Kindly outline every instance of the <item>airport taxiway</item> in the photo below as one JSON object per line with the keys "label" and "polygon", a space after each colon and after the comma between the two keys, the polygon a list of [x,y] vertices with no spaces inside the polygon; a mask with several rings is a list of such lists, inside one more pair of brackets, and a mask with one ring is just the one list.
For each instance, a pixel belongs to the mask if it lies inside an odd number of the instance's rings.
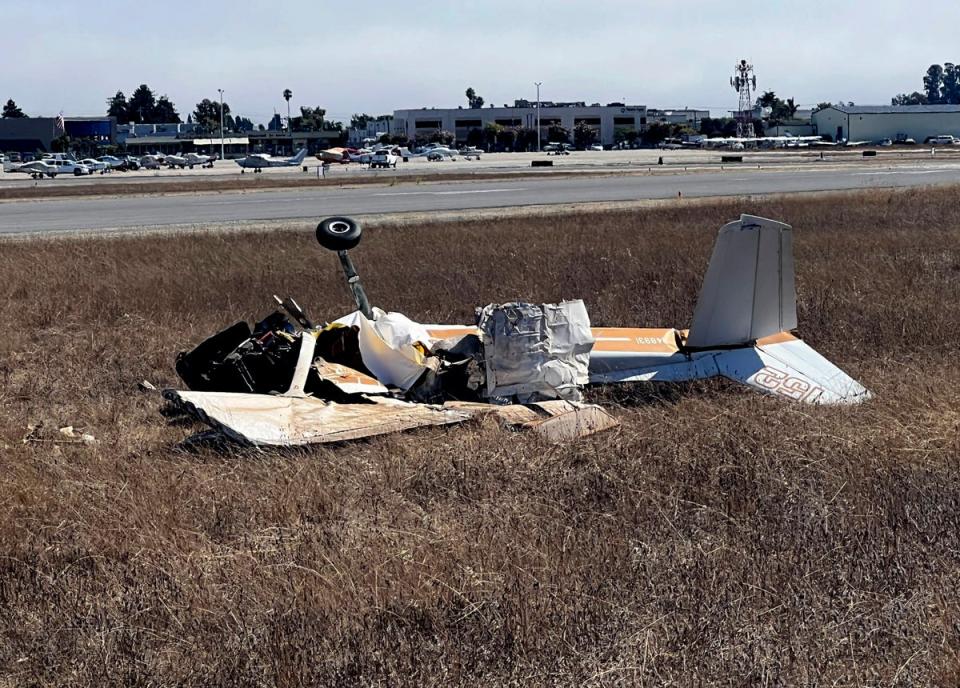
{"label": "airport taxiway", "polygon": [[651,199],[720,197],[799,192],[834,191],[960,183],[960,163],[953,162],[884,168],[854,166],[836,169],[794,169],[774,171],[736,168],[719,171],[657,175],[620,175],[482,180],[464,181],[286,189],[268,191],[71,198],[52,200],[11,201],[0,203],[0,234],[39,233],[123,228],[316,218],[340,214],[353,215],[443,211],[580,203],[633,201]]}

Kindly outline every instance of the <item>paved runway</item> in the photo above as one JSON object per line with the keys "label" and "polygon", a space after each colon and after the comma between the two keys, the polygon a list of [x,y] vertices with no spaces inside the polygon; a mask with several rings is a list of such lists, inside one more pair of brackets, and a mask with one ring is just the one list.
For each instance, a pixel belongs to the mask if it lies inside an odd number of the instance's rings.
{"label": "paved runway", "polygon": [[337,214],[358,215],[377,213],[421,212],[588,202],[608,202],[685,197],[702,197],[913,186],[960,182],[960,165],[952,163],[912,167],[771,171],[736,169],[716,172],[674,175],[541,178],[341,188],[334,187],[238,193],[101,198],[0,202],[0,234],[159,226],[179,224],[314,218]]}

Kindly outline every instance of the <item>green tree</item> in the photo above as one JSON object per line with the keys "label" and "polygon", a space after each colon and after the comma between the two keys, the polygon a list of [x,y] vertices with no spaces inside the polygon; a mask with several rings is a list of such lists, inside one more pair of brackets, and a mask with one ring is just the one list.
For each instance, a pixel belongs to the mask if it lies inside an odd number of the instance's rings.
{"label": "green tree", "polygon": [[498,144],[498,139],[505,128],[501,125],[494,122],[488,122],[484,127],[483,131],[484,137],[488,147],[495,148]]}
{"label": "green tree", "polygon": [[287,104],[288,114],[287,123],[288,121],[288,129],[292,129],[291,125],[290,112],[290,101],[293,94],[292,90],[288,89],[284,89],[282,95]]}
{"label": "green tree", "polygon": [[765,91],[762,95],[757,98],[755,105],[759,108],[770,108],[772,111],[776,105],[783,101],[781,100],[774,91]]}
{"label": "green tree", "polygon": [[290,123],[291,131],[319,131],[327,129],[325,120],[326,110],[320,107],[313,108],[307,107],[300,107],[301,115],[293,119]]}
{"label": "green tree", "polygon": [[465,90],[465,95],[468,101],[469,108],[482,108],[485,102],[483,98],[479,96],[477,96],[475,91],[471,86]]}
{"label": "green tree", "polygon": [[813,108],[812,112],[816,112],[826,108],[834,107],[832,103],[824,101],[817,104],[815,108]]}
{"label": "green tree", "polygon": [[366,129],[369,122],[374,121],[373,117],[365,113],[356,114],[356,113],[351,116],[350,127],[356,129]]}
{"label": "green tree", "polygon": [[933,64],[928,69],[923,79],[923,88],[929,104],[938,104],[943,102],[941,89],[943,85],[943,78],[944,72],[943,67],[937,64]]}
{"label": "green tree", "polygon": [[165,94],[158,99],[151,115],[150,121],[154,123],[180,123],[181,119],[174,105]]}
{"label": "green tree", "polygon": [[[650,145],[655,145],[660,143],[668,138],[676,138],[686,134],[693,133],[690,128],[683,124],[658,122],[652,122],[642,134],[643,142]],[[734,121],[734,134],[735,132],[735,119]]]}
{"label": "green tree", "polygon": [[2,118],[6,119],[21,118],[25,118],[26,116],[23,112],[17,105],[13,99],[8,99],[8,100],[3,107],[2,112]]}
{"label": "green tree", "polygon": [[798,106],[795,102],[794,98],[790,98],[785,101],[777,96],[774,91],[766,91],[756,100],[756,106],[762,108],[769,108],[769,112],[768,119],[771,124],[779,124],[793,118],[798,110]]}
{"label": "green tree", "polygon": [[948,62],[943,65],[942,92],[942,96],[943,102],[950,104],[960,104],[960,66]]}
{"label": "green tree", "polygon": [[573,133],[574,141],[574,145],[578,148],[586,148],[596,142],[597,136],[596,130],[591,126],[584,122],[580,122],[575,125]]}
{"label": "green tree", "polygon": [[[219,101],[204,98],[201,102],[197,103],[195,110],[192,115],[193,120],[204,133],[220,132],[220,113],[221,107]],[[224,124],[226,124],[226,117],[230,112],[230,108],[228,103],[224,102],[223,106]]]}
{"label": "green tree", "polygon": [[467,133],[467,137],[466,141],[467,145],[479,147],[484,146],[486,142],[483,130],[481,128],[473,127]]}
{"label": "green tree", "polygon": [[129,122],[129,106],[125,95],[122,90],[118,90],[115,95],[106,101],[108,106],[107,112],[107,116],[115,117],[119,123],[125,123]]}
{"label": "green tree", "polygon": [[897,106],[908,105],[920,105],[929,103],[925,94],[915,91],[910,94],[902,93],[897,95],[891,99],[891,105]]}
{"label": "green tree", "polygon": [[552,125],[548,128],[547,135],[547,140],[551,143],[570,143],[571,131],[559,125]]}
{"label": "green tree", "polygon": [[138,123],[150,123],[155,122],[154,113],[156,106],[156,99],[152,90],[145,84],[141,84],[132,94],[128,102],[128,113],[130,121]]}
{"label": "green tree", "polygon": [[614,131],[614,142],[617,144],[627,143],[631,144],[637,140],[640,136],[640,133],[635,129],[631,127],[617,127]]}
{"label": "green tree", "polygon": [[534,128],[520,127],[515,127],[515,150],[522,151],[536,150],[537,137],[537,133]]}
{"label": "green tree", "polygon": [[446,130],[438,130],[431,133],[428,138],[429,142],[438,143],[447,146],[452,145],[455,139],[455,135],[451,132]]}
{"label": "green tree", "polygon": [[71,151],[71,138],[65,134],[62,134],[51,142],[51,151],[56,152],[65,153]]}
{"label": "green tree", "polygon": [[726,118],[704,118],[700,120],[700,126],[699,133],[709,137],[732,137],[736,136],[737,130],[737,123],[734,118],[728,117]]}

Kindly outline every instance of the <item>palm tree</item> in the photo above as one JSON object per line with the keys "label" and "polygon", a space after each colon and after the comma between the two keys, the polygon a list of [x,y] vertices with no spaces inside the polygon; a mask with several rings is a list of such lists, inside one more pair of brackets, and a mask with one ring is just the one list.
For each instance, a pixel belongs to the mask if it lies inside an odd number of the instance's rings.
{"label": "palm tree", "polygon": [[287,125],[288,131],[291,131],[290,108],[290,101],[292,97],[293,93],[290,89],[284,89],[283,94],[283,98],[287,101],[288,116]]}

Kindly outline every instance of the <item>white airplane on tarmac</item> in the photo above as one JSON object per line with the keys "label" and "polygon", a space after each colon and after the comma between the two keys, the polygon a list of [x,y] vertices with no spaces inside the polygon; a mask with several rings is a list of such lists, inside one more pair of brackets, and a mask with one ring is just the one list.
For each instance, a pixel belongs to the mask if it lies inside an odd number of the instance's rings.
{"label": "white airplane on tarmac", "polygon": [[192,169],[197,165],[205,167],[213,167],[214,156],[203,155],[191,153],[182,156],[174,155],[168,155],[164,158],[163,163],[170,168],[178,167],[182,169],[188,168]]}
{"label": "white airplane on tarmac", "polygon": [[747,145],[768,146],[784,146],[791,147],[815,144],[822,141],[822,136],[786,136],[758,137],[715,137],[706,139],[702,143],[707,147],[743,147]]}
{"label": "white airplane on tarmac", "polygon": [[262,168],[279,167],[295,167],[301,164],[307,156],[307,150],[305,147],[300,149],[297,154],[289,158],[276,157],[265,154],[259,153],[247,155],[245,158],[237,159],[236,163],[242,168],[240,172],[245,173],[246,169],[251,168],[258,173],[262,171]]}
{"label": "white airplane on tarmac", "polygon": [[36,160],[7,168],[5,172],[18,172],[28,174],[34,179],[41,179],[46,176],[52,179],[59,173],[58,167],[42,160]]}

